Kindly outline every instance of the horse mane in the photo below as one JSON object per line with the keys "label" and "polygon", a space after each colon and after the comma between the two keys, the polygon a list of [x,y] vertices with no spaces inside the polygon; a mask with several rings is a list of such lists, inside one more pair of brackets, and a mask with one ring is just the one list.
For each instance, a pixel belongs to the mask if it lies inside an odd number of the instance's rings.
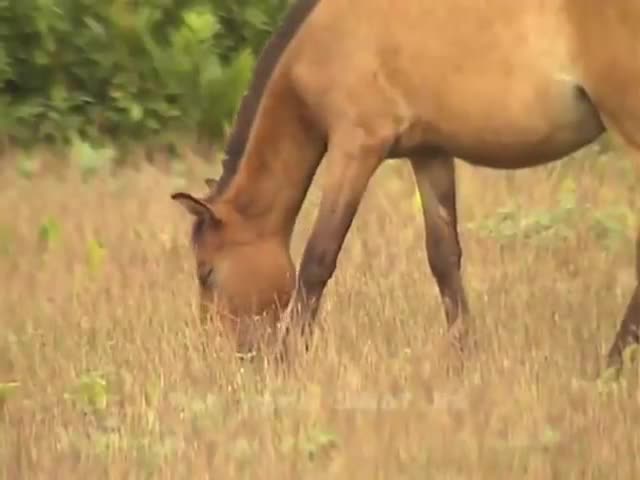
{"label": "horse mane", "polygon": [[286,13],[279,27],[272,35],[258,57],[249,89],[242,98],[224,153],[222,164],[223,170],[216,189],[216,194],[221,193],[228,185],[236,173],[245,150],[256,115],[266,87],[282,54],[306,19],[320,0],[296,0]]}

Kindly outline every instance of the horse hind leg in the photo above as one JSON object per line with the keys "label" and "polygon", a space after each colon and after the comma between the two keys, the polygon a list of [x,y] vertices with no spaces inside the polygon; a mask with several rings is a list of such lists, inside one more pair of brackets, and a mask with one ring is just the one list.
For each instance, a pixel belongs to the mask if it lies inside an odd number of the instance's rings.
{"label": "horse hind leg", "polygon": [[640,239],[640,230],[636,239],[636,285],[628,304],[624,315],[607,355],[607,368],[617,370],[623,366],[623,355],[626,349],[634,345],[640,344]]}
{"label": "horse hind leg", "polygon": [[[628,303],[623,317],[607,354],[606,367],[609,369],[619,370],[623,365],[623,355],[629,347],[640,344],[640,228],[636,234],[635,270],[636,282],[630,299]],[[638,146],[632,154],[635,156],[640,156],[640,142]]]}
{"label": "horse hind leg", "polygon": [[[623,317],[607,354],[606,365],[607,369],[619,370],[623,365],[623,355],[628,348],[640,344],[640,228],[636,234],[635,270],[636,283]],[[620,135],[634,159],[634,164],[638,165],[640,154],[640,124],[633,117],[630,122],[624,120],[628,118],[622,115],[619,119],[611,118],[609,123]],[[636,111],[640,111],[640,101],[638,101]]]}
{"label": "horse hind leg", "polygon": [[462,251],[458,234],[457,221],[454,158],[448,155],[443,154],[435,156],[409,158],[421,201],[425,232],[425,244],[428,263],[438,287],[449,331],[454,333],[458,348],[462,350],[465,346],[468,329],[469,308],[461,274]]}

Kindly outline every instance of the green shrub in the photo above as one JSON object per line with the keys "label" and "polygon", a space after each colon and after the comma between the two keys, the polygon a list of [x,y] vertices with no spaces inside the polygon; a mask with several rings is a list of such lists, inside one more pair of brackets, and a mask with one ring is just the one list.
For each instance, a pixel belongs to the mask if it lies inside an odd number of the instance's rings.
{"label": "green shrub", "polygon": [[167,132],[186,131],[214,139],[223,134],[249,81],[255,57],[288,4],[287,0],[0,0],[0,133],[6,139],[23,145],[45,142],[65,143],[76,136],[91,139],[107,137],[116,140],[141,140]]}

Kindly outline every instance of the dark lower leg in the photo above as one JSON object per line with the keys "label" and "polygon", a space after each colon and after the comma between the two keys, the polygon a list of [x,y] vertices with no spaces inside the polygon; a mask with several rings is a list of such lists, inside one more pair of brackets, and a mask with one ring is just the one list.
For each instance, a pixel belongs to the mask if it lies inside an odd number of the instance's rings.
{"label": "dark lower leg", "polygon": [[[295,298],[295,305],[296,313],[302,323],[302,328],[307,328],[312,321],[316,318],[323,293],[327,285],[335,270],[338,253],[334,250],[338,247],[342,246],[333,244],[329,245],[325,242],[323,247],[314,247],[314,244],[310,242],[304,252],[300,267],[300,272],[298,278],[297,290]],[[348,228],[343,227],[341,230]]]}
{"label": "dark lower leg", "polygon": [[369,181],[381,160],[384,146],[365,148],[361,146],[354,151],[352,146],[344,149],[338,147],[328,155],[327,183],[324,187],[317,218],[302,257],[298,278],[298,286],[293,304],[294,313],[304,333],[309,333],[310,327],[316,317],[324,290],[335,270],[338,256],[356,213]]}
{"label": "dark lower leg", "polygon": [[424,221],[426,233],[426,248],[429,266],[438,286],[448,327],[452,328],[460,318],[468,316],[469,310],[460,272],[462,255],[457,229],[456,195],[455,190],[455,173],[453,159],[447,156],[428,158],[412,158],[411,163],[422,203]]}
{"label": "dark lower leg", "polygon": [[[432,271],[436,280],[442,303],[448,328],[452,328],[460,320],[469,315],[469,310],[465,292],[461,280],[461,276],[458,269],[453,262],[449,267],[449,272],[443,272],[436,273],[436,271],[432,266]],[[449,273],[455,269],[455,274]]]}
{"label": "dark lower leg", "polygon": [[636,285],[622,321],[607,355],[607,368],[613,368],[622,366],[622,356],[625,350],[630,346],[636,344],[640,344],[640,283],[640,250],[640,233],[639,231],[636,242]]}
{"label": "dark lower leg", "polygon": [[622,356],[625,350],[632,345],[640,343],[640,288],[636,286],[626,310],[622,321],[607,355],[607,368],[614,368],[622,366]]}
{"label": "dark lower leg", "polygon": [[363,180],[359,185],[351,184],[343,187],[349,191],[342,195],[333,196],[329,191],[323,198],[317,220],[309,241],[304,251],[299,272],[294,307],[302,326],[306,331],[316,318],[324,291],[335,270],[339,253],[355,215],[366,184]]}

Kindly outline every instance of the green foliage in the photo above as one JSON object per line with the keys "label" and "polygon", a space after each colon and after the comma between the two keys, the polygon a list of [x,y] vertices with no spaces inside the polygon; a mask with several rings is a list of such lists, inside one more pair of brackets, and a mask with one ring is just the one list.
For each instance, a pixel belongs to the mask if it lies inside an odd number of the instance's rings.
{"label": "green foliage", "polygon": [[9,227],[5,225],[0,224],[0,256],[8,256],[12,253],[13,247],[13,242],[12,233]]}
{"label": "green foliage", "polygon": [[66,398],[73,401],[81,408],[93,411],[101,411],[106,409],[109,395],[107,382],[103,376],[96,372],[91,372],[81,376],[74,387],[64,395]]}
{"label": "green foliage", "polygon": [[333,431],[317,427],[315,428],[309,428],[300,433],[298,437],[286,437],[283,442],[283,450],[289,454],[293,452],[302,453],[308,460],[312,462],[326,457],[339,446],[339,440],[337,436]]}
{"label": "green foliage", "polygon": [[0,383],[0,408],[2,408],[11,397],[15,395],[20,385],[18,382],[10,382],[6,383]]}
{"label": "green foliage", "polygon": [[309,460],[313,461],[326,454],[338,447],[339,443],[337,435],[331,431],[322,429],[316,430],[309,430],[303,440],[301,446]]}
{"label": "green foliage", "polygon": [[590,230],[605,248],[613,250],[622,244],[630,245],[634,240],[636,219],[633,211],[626,204],[597,209],[587,205],[578,205],[576,201],[576,186],[572,177],[567,177],[562,184],[556,207],[526,212],[513,203],[503,207],[490,217],[467,224],[468,228],[481,234],[504,241],[519,239],[526,239],[534,241],[555,241],[569,238],[575,234],[579,224],[586,222]]}
{"label": "green foliage", "polygon": [[45,251],[51,248],[58,240],[61,234],[61,227],[59,223],[56,219],[52,217],[48,217],[40,226],[38,232],[39,241],[42,248]]}
{"label": "green foliage", "polygon": [[81,174],[85,181],[96,175],[109,169],[115,157],[115,151],[111,148],[107,147],[103,148],[98,148],[78,139],[73,139],[71,147],[71,159]]}
{"label": "green foliage", "polygon": [[[98,139],[137,140],[157,136],[166,131],[190,131],[211,139],[223,134],[249,81],[256,55],[288,4],[287,0],[153,0],[138,3],[127,0],[109,0],[98,2],[86,0],[0,0],[0,133],[8,140],[27,145],[42,142],[68,143],[76,136],[94,141]],[[31,174],[29,165],[24,165],[24,175]]]}
{"label": "green foliage", "polygon": [[38,170],[39,165],[37,160],[23,153],[23,155],[19,158],[16,166],[17,172],[20,176],[26,179],[32,179],[36,174]]}
{"label": "green foliage", "polygon": [[98,241],[94,239],[89,239],[87,246],[87,264],[90,271],[95,274],[99,272],[103,266],[106,254],[106,250],[104,246]]}

